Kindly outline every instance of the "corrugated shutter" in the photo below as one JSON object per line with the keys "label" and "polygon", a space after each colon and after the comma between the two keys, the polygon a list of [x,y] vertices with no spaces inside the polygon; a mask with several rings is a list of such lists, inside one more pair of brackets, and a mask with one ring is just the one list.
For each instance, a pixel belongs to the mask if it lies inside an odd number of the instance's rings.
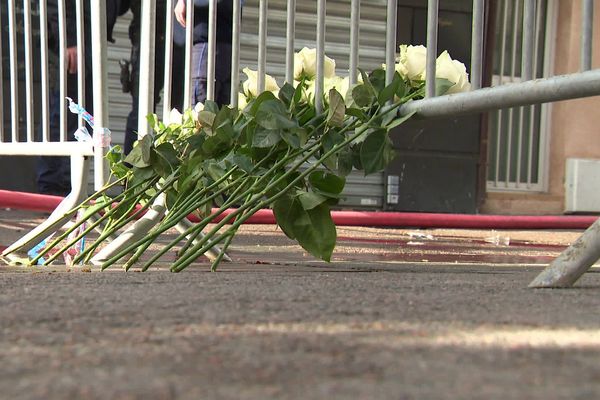
{"label": "corrugated shutter", "polygon": [[[362,69],[372,69],[382,64],[385,59],[385,37],[386,3],[382,1],[361,1],[361,10],[359,64]],[[345,0],[327,0],[326,20],[325,53],[336,61],[337,75],[348,76],[350,45],[350,0]],[[286,12],[287,0],[270,0],[268,14],[267,51],[267,72],[275,77],[281,82],[285,74],[285,54],[286,42],[285,38],[287,22]],[[241,45],[241,65],[256,69],[257,63],[258,23],[258,0],[246,0],[242,14]],[[316,47],[316,19],[317,1],[296,1],[295,49],[299,50],[304,47]]]}
{"label": "corrugated shutter", "polygon": [[[109,71],[110,124],[114,143],[122,143],[123,139],[127,115],[131,107],[131,96],[121,92],[119,80],[119,69],[118,60],[122,58],[129,59],[130,43],[127,32],[131,16],[130,12],[117,21],[114,31],[116,43],[110,44],[108,53]],[[361,1],[361,16],[359,62],[360,67],[369,70],[379,66],[385,61],[385,36],[386,2],[380,1]],[[348,73],[350,48],[350,0],[328,0],[327,5],[326,34],[326,54],[336,61],[337,74],[345,77]],[[267,72],[282,83],[285,71],[286,0],[269,0],[267,47]],[[381,209],[383,204],[384,188],[383,174],[376,174],[366,177],[357,172],[349,176],[341,204],[346,207],[355,208],[372,208]],[[258,17],[258,0],[245,0],[242,14],[240,66],[257,69]],[[295,46],[296,50],[306,47],[316,47],[316,1],[298,1],[296,13],[296,33]]]}

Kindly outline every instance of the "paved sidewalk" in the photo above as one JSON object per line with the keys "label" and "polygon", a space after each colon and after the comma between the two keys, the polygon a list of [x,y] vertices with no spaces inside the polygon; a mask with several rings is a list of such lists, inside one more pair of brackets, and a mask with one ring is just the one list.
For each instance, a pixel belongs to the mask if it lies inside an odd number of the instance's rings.
{"label": "paved sidewalk", "polygon": [[[231,253],[235,263],[223,265],[217,273],[207,272],[209,263],[201,263],[179,274],[168,273],[169,259],[147,273],[93,270],[60,266],[45,269],[0,267],[0,387],[1,398],[22,399],[531,399],[591,399],[600,397],[600,313],[600,275],[594,271],[585,275],[573,290],[530,290],[525,285],[580,232],[512,232],[353,228],[339,228],[339,247],[331,264],[313,260],[271,226],[245,226]],[[0,246],[38,221],[34,215],[3,211],[0,215]]]}

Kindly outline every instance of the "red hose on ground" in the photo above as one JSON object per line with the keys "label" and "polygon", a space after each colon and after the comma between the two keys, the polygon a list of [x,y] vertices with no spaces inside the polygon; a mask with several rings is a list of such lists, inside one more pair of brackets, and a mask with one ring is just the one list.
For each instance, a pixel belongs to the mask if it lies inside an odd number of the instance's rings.
{"label": "red hose on ground", "polygon": [[[387,227],[450,228],[487,229],[586,229],[599,217],[591,216],[573,216],[569,215],[549,216],[476,215],[462,214],[394,212],[370,211],[332,211],[332,217],[336,225],[345,226],[364,226]],[[19,192],[0,190],[0,207],[34,211],[51,212],[55,209],[62,199],[61,197]],[[275,219],[271,210],[266,209],[259,211],[245,222],[252,224],[275,224]],[[190,216],[191,221],[197,221],[196,217]],[[225,215],[234,211],[229,210]]]}

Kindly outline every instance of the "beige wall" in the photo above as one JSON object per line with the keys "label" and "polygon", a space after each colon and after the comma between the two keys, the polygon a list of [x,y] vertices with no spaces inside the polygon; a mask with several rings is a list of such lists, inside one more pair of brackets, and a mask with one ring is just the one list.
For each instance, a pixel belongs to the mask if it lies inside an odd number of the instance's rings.
{"label": "beige wall", "polygon": [[[488,193],[481,210],[484,213],[519,214],[555,214],[562,213],[564,209],[564,174],[566,158],[571,157],[600,159],[600,97],[558,102],[551,106],[551,119],[548,192],[540,194],[496,193]],[[555,48],[554,74],[559,75],[579,71],[580,54],[581,1],[567,0],[558,0],[558,13]],[[600,68],[600,0],[595,0],[595,7],[593,68]]]}

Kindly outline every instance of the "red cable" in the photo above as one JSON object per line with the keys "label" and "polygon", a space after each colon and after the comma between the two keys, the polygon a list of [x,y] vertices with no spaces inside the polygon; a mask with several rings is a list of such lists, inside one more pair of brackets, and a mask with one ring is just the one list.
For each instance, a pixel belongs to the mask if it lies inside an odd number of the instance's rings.
{"label": "red cable", "polygon": [[[399,212],[367,211],[332,211],[332,217],[336,225],[345,226],[365,226],[398,228],[405,227],[434,228],[506,229],[586,229],[598,218],[594,216],[570,215],[547,216],[456,214]],[[56,208],[62,199],[61,197],[20,192],[0,190],[0,207],[23,210],[51,212]],[[246,223],[253,224],[275,224],[275,219],[271,210],[265,209],[259,211],[247,220]],[[190,215],[190,221],[199,221],[196,217]],[[231,209],[225,212],[225,216],[235,210]]]}

